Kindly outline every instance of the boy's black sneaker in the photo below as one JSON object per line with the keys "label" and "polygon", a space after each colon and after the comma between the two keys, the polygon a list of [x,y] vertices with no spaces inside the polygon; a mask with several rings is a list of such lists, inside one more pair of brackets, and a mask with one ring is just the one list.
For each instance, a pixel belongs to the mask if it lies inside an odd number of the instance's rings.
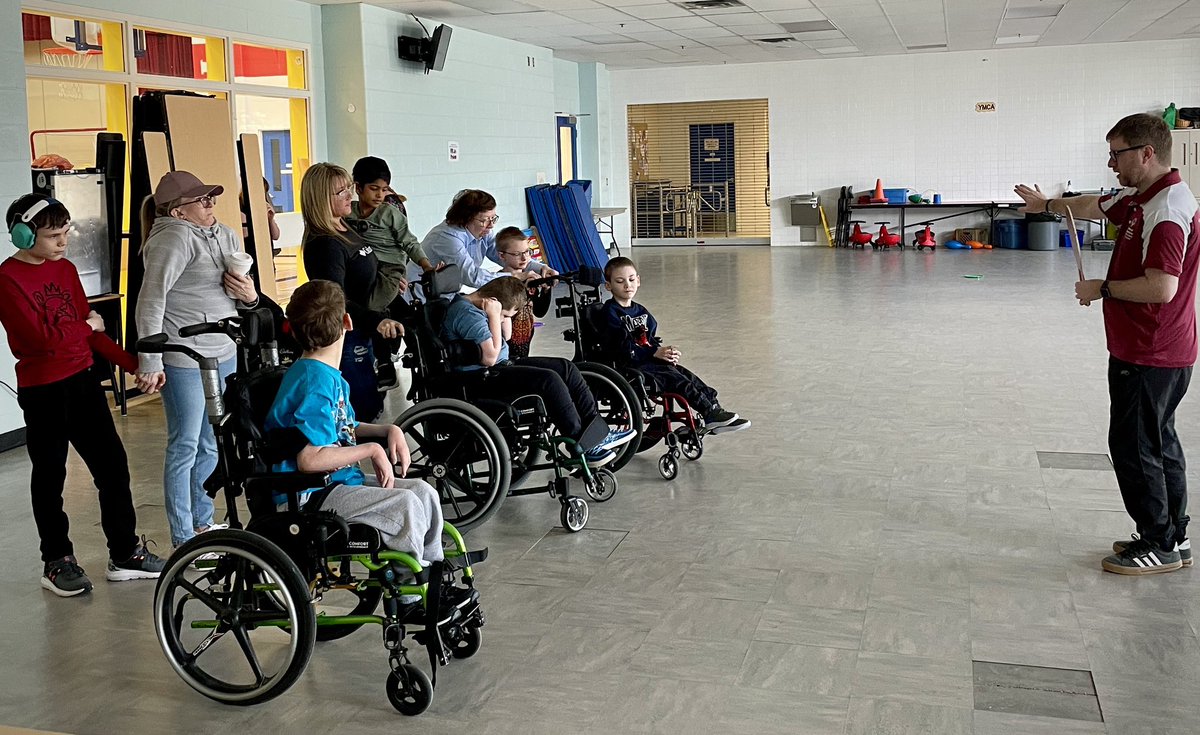
{"label": "boy's black sneaker", "polygon": [[[1187,567],[1193,566],[1193,557],[1190,543],[1190,539],[1185,539],[1176,545],[1176,549],[1179,553],[1182,566]],[[1114,553],[1120,553],[1133,542],[1130,541],[1115,541],[1112,546]],[[1137,534],[1131,534],[1132,541],[1137,541],[1139,538]]]}
{"label": "boy's black sneaker", "polygon": [[726,410],[718,406],[714,406],[703,418],[705,427],[711,430],[717,428],[731,424],[739,419],[738,414]]}
{"label": "boy's black sneaker", "polygon": [[111,582],[127,581],[141,579],[158,579],[165,567],[165,561],[148,550],[144,537],[142,543],[127,560],[118,562],[110,559],[107,566],[106,579]]}
{"label": "boy's black sneaker", "polygon": [[1102,568],[1109,572],[1126,575],[1144,575],[1170,572],[1182,567],[1181,556],[1179,550],[1164,551],[1143,539],[1137,538],[1126,544],[1123,550],[1111,556],[1105,557],[1102,562]]}
{"label": "boy's black sneaker", "polygon": [[70,597],[89,592],[93,587],[92,583],[86,575],[73,556],[67,556],[45,564],[43,576],[40,581],[42,587],[61,597]]}

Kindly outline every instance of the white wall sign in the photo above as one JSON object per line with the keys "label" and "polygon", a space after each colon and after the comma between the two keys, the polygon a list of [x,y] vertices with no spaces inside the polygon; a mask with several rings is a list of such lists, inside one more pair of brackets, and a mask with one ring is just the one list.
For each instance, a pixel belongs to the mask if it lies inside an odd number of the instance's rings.
{"label": "white wall sign", "polygon": [[981,113],[985,113],[996,112],[996,102],[978,102],[975,107],[976,112]]}
{"label": "white wall sign", "polygon": [[448,143],[448,149],[449,161],[456,162],[459,160],[460,153],[459,148],[459,143],[452,141]]}

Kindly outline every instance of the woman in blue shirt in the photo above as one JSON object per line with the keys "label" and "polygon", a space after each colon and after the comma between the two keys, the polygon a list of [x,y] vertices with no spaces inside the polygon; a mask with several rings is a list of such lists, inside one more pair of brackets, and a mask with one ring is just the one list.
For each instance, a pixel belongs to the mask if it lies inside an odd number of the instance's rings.
{"label": "woman in blue shirt", "polygon": [[[509,275],[501,272],[490,272],[480,267],[485,258],[504,268],[497,250],[493,229],[499,218],[495,215],[496,203],[494,197],[485,191],[467,189],[458,194],[447,211],[445,221],[433,228],[422,241],[421,247],[431,261],[458,265],[462,275],[462,283],[467,287],[478,288],[495,278]],[[525,269],[525,279],[557,275],[557,271],[536,260],[531,260]]]}

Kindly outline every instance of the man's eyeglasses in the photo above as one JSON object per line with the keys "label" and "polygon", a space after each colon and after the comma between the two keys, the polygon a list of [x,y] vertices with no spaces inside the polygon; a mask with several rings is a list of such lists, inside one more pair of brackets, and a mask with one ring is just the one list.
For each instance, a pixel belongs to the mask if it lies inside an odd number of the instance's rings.
{"label": "man's eyeglasses", "polygon": [[196,199],[186,202],[181,203],[179,206],[185,206],[196,203],[200,203],[202,207],[207,208],[213,207],[215,203],[215,197],[211,196],[203,196]]}
{"label": "man's eyeglasses", "polygon": [[1116,150],[1110,150],[1108,154],[1108,159],[1110,163],[1115,163],[1121,153],[1137,150],[1146,147],[1147,144],[1132,146]]}
{"label": "man's eyeglasses", "polygon": [[528,249],[521,251],[513,252],[501,251],[502,254],[510,256],[516,258],[523,259],[531,257],[531,251]]}
{"label": "man's eyeglasses", "polygon": [[477,217],[474,221],[483,226],[490,226],[494,224],[499,220],[499,216],[493,216],[489,217]]}

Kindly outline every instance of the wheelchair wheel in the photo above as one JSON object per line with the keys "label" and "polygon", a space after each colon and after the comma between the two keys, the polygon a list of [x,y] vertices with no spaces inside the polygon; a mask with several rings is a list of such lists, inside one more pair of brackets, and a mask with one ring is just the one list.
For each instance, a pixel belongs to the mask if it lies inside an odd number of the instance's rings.
{"label": "wheelchair wheel", "polygon": [[606,502],[616,495],[618,484],[616,476],[608,468],[601,468],[592,471],[592,477],[586,488],[588,495],[597,502]]}
{"label": "wheelchair wheel", "polygon": [[644,431],[641,403],[636,392],[619,372],[605,365],[589,362],[580,362],[577,367],[596,400],[599,414],[612,429],[632,429],[636,434],[631,441],[617,448],[617,458],[608,464],[608,468],[615,472],[627,464],[638,450]]}
{"label": "wheelchair wheel", "polygon": [[562,503],[560,514],[560,520],[564,529],[573,533],[582,530],[586,525],[589,515],[589,510],[587,504],[581,497],[569,497]]}
{"label": "wheelchair wheel", "polygon": [[462,629],[461,638],[450,645],[452,656],[456,659],[465,659],[469,658],[477,653],[482,644],[482,634],[480,628],[476,627],[467,627]]}
{"label": "wheelchair wheel", "polygon": [[679,440],[679,446],[684,457],[691,461],[699,460],[703,453],[703,439],[690,429],[683,426],[675,432]]}
{"label": "wheelchair wheel", "polygon": [[[192,688],[211,699],[233,705],[251,705],[272,699],[286,691],[305,670],[315,643],[316,624],[308,586],[295,564],[279,547],[261,536],[240,530],[220,530],[201,535],[183,545],[171,557],[158,582],[154,600],[156,635],[172,668]],[[215,565],[200,571],[192,564],[204,554],[217,554]]]}
{"label": "wheelchair wheel", "polygon": [[386,690],[389,701],[397,711],[407,716],[415,716],[425,711],[432,702],[433,688],[428,676],[418,667],[410,663],[406,663],[390,673],[386,683]]}
{"label": "wheelchair wheel", "polygon": [[508,446],[495,423],[476,407],[455,399],[433,399],[416,404],[394,421],[404,432],[411,454],[411,465],[407,477],[423,479],[435,487],[440,495],[445,520],[464,532],[481,524],[498,511],[510,488],[511,462]]}
{"label": "wheelchair wheel", "polygon": [[678,471],[678,464],[675,458],[669,453],[660,457],[658,464],[660,474],[664,479],[669,481],[676,478]]}

